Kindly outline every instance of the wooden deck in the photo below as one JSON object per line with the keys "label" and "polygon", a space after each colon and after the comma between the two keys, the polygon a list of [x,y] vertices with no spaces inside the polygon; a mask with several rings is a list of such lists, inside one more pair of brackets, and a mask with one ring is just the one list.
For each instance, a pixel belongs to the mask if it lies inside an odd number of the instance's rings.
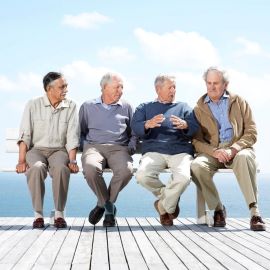
{"label": "wooden deck", "polygon": [[104,229],[101,223],[94,227],[84,218],[67,218],[69,228],[58,230],[48,224],[44,230],[32,230],[32,218],[10,218],[0,217],[0,269],[17,269],[21,270],[30,269],[77,269],[81,270],[88,269],[113,269],[117,270],[126,269],[142,270],[147,269],[193,269],[250,269],[254,270],[265,269],[270,269],[270,219],[265,219],[269,231],[263,232],[254,232],[249,230],[249,219],[227,219],[228,227],[218,229],[202,225],[195,224],[195,219],[189,218],[180,218],[174,222],[175,226],[168,228],[161,226],[158,219],[152,217],[146,218],[117,218],[118,227]]}

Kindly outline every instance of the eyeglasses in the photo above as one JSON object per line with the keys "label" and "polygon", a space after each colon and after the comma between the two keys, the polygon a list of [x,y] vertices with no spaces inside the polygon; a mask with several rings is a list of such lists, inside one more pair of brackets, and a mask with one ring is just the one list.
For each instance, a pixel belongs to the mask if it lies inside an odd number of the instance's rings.
{"label": "eyeglasses", "polygon": [[66,89],[68,86],[68,84],[64,84],[58,87],[58,88],[62,90]]}

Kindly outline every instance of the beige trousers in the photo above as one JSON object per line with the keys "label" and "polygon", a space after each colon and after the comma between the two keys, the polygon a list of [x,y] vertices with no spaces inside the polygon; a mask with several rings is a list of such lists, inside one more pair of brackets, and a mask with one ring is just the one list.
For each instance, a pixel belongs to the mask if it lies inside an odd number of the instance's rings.
{"label": "beige trousers", "polygon": [[44,182],[47,176],[47,170],[52,178],[52,187],[54,203],[56,211],[64,211],[66,203],[69,183],[70,175],[70,171],[67,165],[69,160],[68,155],[65,149],[37,148],[33,148],[27,152],[26,157],[26,161],[29,166],[29,168],[26,173],[28,186],[31,194],[32,200],[32,204],[35,211],[42,214],[43,212],[43,206],[45,190],[45,184]]}
{"label": "beige trousers", "polygon": [[[126,146],[107,144],[98,144],[94,145],[85,143],[81,159],[82,161],[83,173],[88,184],[93,191],[97,197],[97,206],[103,207],[106,201],[115,202],[117,198],[119,193],[128,183],[133,176],[133,172],[132,159],[128,152],[128,147]],[[103,171],[107,166],[112,170],[113,174],[108,188],[103,177]]]}
{"label": "beige trousers", "polygon": [[257,207],[258,195],[256,180],[257,167],[255,159],[255,152],[251,149],[244,149],[239,151],[230,164],[225,164],[221,163],[215,158],[206,154],[199,154],[191,164],[192,176],[193,181],[201,188],[204,197],[210,210],[214,210],[217,206],[222,204],[215,184],[213,180],[213,177],[216,171],[221,168],[228,168],[232,169],[238,181],[238,183],[248,206],[253,202]]}
{"label": "beige trousers", "polygon": [[[167,213],[174,213],[177,204],[179,200],[181,195],[189,184],[191,180],[190,179],[190,165],[193,159],[191,155],[184,153],[173,155],[162,154],[155,152],[148,152],[142,156],[138,170],[136,174],[136,178],[139,183],[154,194],[157,198],[158,197],[162,205]],[[166,185],[159,179],[160,172],[166,168],[170,169],[172,173]]]}

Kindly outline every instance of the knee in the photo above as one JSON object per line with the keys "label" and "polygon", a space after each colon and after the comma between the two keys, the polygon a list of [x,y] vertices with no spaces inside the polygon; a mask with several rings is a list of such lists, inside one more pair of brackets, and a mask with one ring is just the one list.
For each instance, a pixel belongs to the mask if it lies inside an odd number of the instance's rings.
{"label": "knee", "polygon": [[252,162],[254,161],[255,163],[255,158],[250,151],[248,151],[244,149],[244,150],[239,151],[236,156],[236,160],[237,159],[240,161]]}
{"label": "knee", "polygon": [[83,168],[83,173],[86,179],[93,180],[97,179],[98,177],[102,176],[102,170],[101,170],[95,166],[88,164],[86,164]]}
{"label": "knee", "polygon": [[47,168],[46,164],[45,164],[42,162],[40,161],[35,162],[30,168],[31,173],[32,172],[39,173],[45,173],[47,172]]}
{"label": "knee", "polygon": [[197,172],[203,168],[202,163],[195,159],[195,160],[192,161],[191,166],[191,172],[192,174],[196,174],[196,172]]}
{"label": "knee", "polygon": [[66,164],[56,164],[58,165],[54,165],[52,169],[53,173],[62,174],[66,174],[64,175],[70,174],[70,171]]}
{"label": "knee", "polygon": [[136,173],[136,177],[137,183],[141,184],[143,186],[147,184],[149,178],[145,170],[138,170]]}
{"label": "knee", "polygon": [[130,166],[128,166],[115,171],[114,172],[115,176],[116,174],[120,176],[123,181],[128,182],[130,182],[128,181],[132,178],[133,174],[133,169],[132,165]]}

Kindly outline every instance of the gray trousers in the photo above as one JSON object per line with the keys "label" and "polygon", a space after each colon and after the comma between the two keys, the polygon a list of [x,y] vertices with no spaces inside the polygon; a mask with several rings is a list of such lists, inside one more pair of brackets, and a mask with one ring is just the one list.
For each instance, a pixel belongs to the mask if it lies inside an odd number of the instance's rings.
{"label": "gray trousers", "polygon": [[258,195],[256,180],[256,174],[257,168],[254,151],[251,149],[244,149],[239,151],[231,163],[227,164],[220,163],[217,159],[206,154],[199,154],[191,164],[192,176],[193,181],[201,188],[204,197],[210,210],[215,209],[218,204],[222,204],[217,190],[214,182],[213,177],[216,171],[221,168],[228,168],[232,169],[238,181],[241,190],[248,206],[253,202],[257,207]]}
{"label": "gray trousers", "polygon": [[29,166],[29,168],[26,173],[28,186],[31,194],[32,200],[32,204],[35,211],[41,213],[43,212],[43,206],[45,190],[45,184],[44,182],[47,176],[47,172],[49,171],[49,173],[52,178],[52,187],[54,203],[56,211],[64,211],[66,203],[69,183],[70,175],[70,171],[67,165],[69,160],[67,151],[64,149],[38,148],[33,148],[27,152],[26,157],[26,161]]}
{"label": "gray trousers", "polygon": [[[84,147],[81,159],[82,161],[83,173],[88,184],[95,194],[97,198],[97,206],[103,207],[106,201],[115,202],[117,198],[119,193],[128,183],[132,177],[133,173],[132,159],[128,151],[128,147],[126,146],[107,144],[85,144]],[[107,166],[112,170],[113,174],[108,188],[103,177],[103,171]]]}

